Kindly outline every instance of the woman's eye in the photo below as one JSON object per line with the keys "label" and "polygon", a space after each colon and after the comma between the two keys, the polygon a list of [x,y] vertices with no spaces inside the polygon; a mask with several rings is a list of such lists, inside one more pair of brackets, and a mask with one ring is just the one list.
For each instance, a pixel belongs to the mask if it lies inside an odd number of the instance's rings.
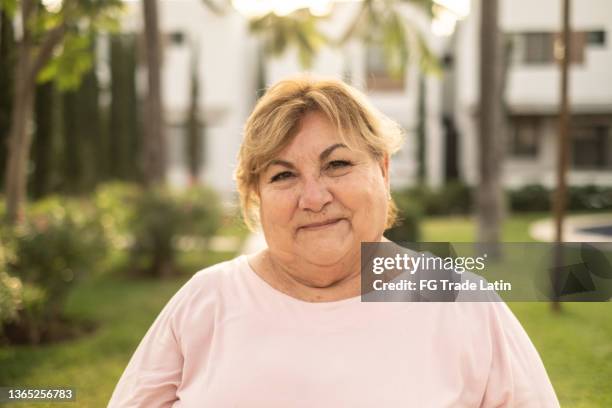
{"label": "woman's eye", "polygon": [[329,163],[327,167],[330,169],[335,169],[340,168],[347,167],[352,165],[352,163],[344,160],[336,160],[329,162]]}
{"label": "woman's eye", "polygon": [[286,179],[294,175],[290,172],[286,171],[279,173],[272,177],[270,181],[270,182],[274,182]]}

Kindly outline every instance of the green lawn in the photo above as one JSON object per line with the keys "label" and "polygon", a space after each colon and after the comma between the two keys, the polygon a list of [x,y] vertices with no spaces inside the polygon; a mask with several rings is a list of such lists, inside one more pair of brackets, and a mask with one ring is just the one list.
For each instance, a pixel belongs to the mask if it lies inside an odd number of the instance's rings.
{"label": "green lawn", "polygon": [[[556,316],[551,313],[549,304],[530,302],[517,302],[508,304],[528,333],[540,354],[563,407],[612,407],[612,303],[564,303],[562,313]],[[475,230],[471,217],[436,217],[425,222],[423,226],[423,241],[439,241],[470,242],[474,240]],[[535,213],[511,217],[503,226],[503,241],[518,242],[528,242],[533,241],[528,234],[528,227],[531,222],[542,218],[546,218],[548,214]]]}
{"label": "green lawn", "polygon": [[[67,305],[67,312],[73,316],[98,322],[98,329],[92,334],[81,339],[44,347],[0,347],[0,385],[41,386],[63,385],[77,388],[77,407],[105,407],[119,377],[138,343],[163,306],[190,275],[166,281],[135,281],[98,275],[95,279],[80,285],[71,296]],[[515,303],[510,305],[525,328],[542,356],[563,407],[612,407],[612,305],[608,303],[580,304],[563,304],[563,314],[552,316],[546,303]],[[423,230],[424,240],[473,241],[473,228],[469,219],[460,217],[441,217],[425,221]],[[504,227],[504,240],[509,241],[528,241],[527,227],[532,220],[540,218],[541,213],[513,217]],[[193,272],[204,266],[234,255],[230,253],[199,257],[189,254],[182,258],[182,264]],[[37,407],[62,405],[39,403]],[[13,404],[17,408],[25,404]]]}
{"label": "green lawn", "polygon": [[[172,281],[135,281],[101,280],[82,285],[72,296],[68,305],[68,312],[74,315],[96,320],[99,324],[99,328],[94,334],[78,340],[45,347],[0,348],[0,385],[39,386],[63,385],[76,388],[78,407],[105,407],[112,391],[131,354],[161,308],[179,287],[184,279]],[[58,406],[58,404],[41,404],[35,406]],[[17,408],[24,404],[12,404]]]}
{"label": "green lawn", "polygon": [[[77,318],[97,321],[99,327],[93,334],[80,339],[43,347],[0,347],[0,385],[43,386],[62,385],[76,388],[78,407],[105,407],[117,381],[135,348],[154,319],[169,299],[191,275],[187,275],[170,280],[129,280],[101,275],[81,285],[74,291],[67,304],[67,313]],[[181,267],[185,270],[185,264],[195,265],[193,272],[205,266],[233,257],[233,253],[209,254],[205,257],[188,254],[182,257]],[[59,404],[39,403],[37,407],[57,407]],[[24,404],[10,404],[6,406],[24,407]]]}
{"label": "green lawn", "polygon": [[[473,217],[463,216],[453,216],[451,217],[438,217],[427,219],[422,226],[422,241],[427,242],[473,242],[475,238],[475,225]],[[502,235],[504,241],[515,242],[530,242],[535,241],[528,235],[528,227],[534,221],[548,217],[547,213],[530,213],[528,214],[513,216],[504,223]]]}

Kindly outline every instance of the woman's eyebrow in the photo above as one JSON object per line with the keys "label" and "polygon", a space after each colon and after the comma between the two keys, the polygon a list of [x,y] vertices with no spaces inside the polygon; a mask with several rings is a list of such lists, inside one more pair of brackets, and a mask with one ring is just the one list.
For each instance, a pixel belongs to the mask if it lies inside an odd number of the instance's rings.
{"label": "woman's eyebrow", "polygon": [[345,144],[341,143],[337,143],[327,148],[322,152],[319,154],[320,161],[324,161],[336,148],[348,148]]}
{"label": "woman's eyebrow", "polygon": [[273,159],[266,167],[266,169],[274,165],[278,165],[292,169],[295,169],[295,166],[290,162],[285,160],[277,159]]}
{"label": "woman's eyebrow", "polygon": [[[330,146],[321,152],[319,156],[320,161],[324,161],[335,149],[340,148],[347,148],[349,147],[342,143],[337,143]],[[273,159],[266,167],[266,169],[274,165],[279,165],[291,169],[295,169],[295,165],[288,161],[280,159]]]}

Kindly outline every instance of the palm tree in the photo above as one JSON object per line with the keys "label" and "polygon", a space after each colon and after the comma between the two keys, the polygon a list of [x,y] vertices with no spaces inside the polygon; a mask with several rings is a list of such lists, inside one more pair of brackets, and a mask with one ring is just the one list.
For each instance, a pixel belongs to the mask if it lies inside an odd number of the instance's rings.
{"label": "palm tree", "polygon": [[144,37],[146,53],[147,81],[147,94],[144,115],[144,180],[146,185],[164,183],[166,164],[166,146],[164,130],[163,108],[161,90],[161,49],[157,0],[143,0],[144,32]]}
{"label": "palm tree", "polygon": [[322,17],[312,15],[308,9],[299,9],[286,16],[280,16],[271,12],[263,16],[252,18],[250,22],[250,30],[261,39],[265,56],[280,56],[289,48],[296,48],[301,65],[306,68],[310,67],[317,52],[323,45],[343,46],[352,39],[356,38],[367,44],[379,45],[383,47],[388,69],[394,74],[401,73],[413,57],[419,57],[420,67],[428,72],[436,69],[438,65],[423,36],[414,24],[402,15],[401,8],[404,4],[413,4],[423,9],[427,14],[431,15],[433,0],[363,0],[359,9],[340,39],[329,38],[320,32],[317,26]]}
{"label": "palm tree", "polygon": [[503,140],[503,68],[503,49],[498,24],[499,0],[487,0],[481,2],[480,51],[480,96],[478,144],[479,148],[478,156],[480,180],[476,194],[477,204],[477,242],[492,244],[491,251],[494,256],[499,252],[498,244],[500,240],[501,226],[503,215],[503,194],[500,181],[501,173],[501,163]]}
{"label": "palm tree", "polygon": [[[144,35],[146,54],[147,80],[147,93],[144,116],[144,177],[145,185],[164,184],[167,161],[166,150],[165,128],[161,77],[161,70],[162,56],[158,9],[158,0],[142,0],[144,21]],[[217,14],[225,12],[225,4],[229,1],[223,0],[219,4],[213,0],[202,0],[203,4],[210,10]]]}

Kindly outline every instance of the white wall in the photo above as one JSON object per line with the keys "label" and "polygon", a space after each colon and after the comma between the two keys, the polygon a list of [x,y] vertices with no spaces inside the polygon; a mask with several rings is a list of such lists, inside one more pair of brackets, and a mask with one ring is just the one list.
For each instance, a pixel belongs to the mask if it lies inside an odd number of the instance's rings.
{"label": "white wall", "polygon": [[[235,165],[235,159],[241,139],[242,127],[255,102],[256,72],[256,41],[248,32],[248,22],[234,10],[220,17],[206,9],[201,0],[161,0],[159,12],[162,33],[181,32],[186,36],[183,45],[169,45],[164,48],[163,91],[168,129],[170,166],[168,175],[171,183],[184,186],[187,182],[186,162],[180,132],[176,125],[184,123],[189,105],[192,50],[197,47],[199,54],[200,106],[207,121],[205,155],[205,167],[202,171],[203,180],[228,196],[235,190],[232,175]],[[416,158],[416,137],[419,72],[413,65],[407,71],[406,88],[401,92],[388,93],[372,92],[367,95],[376,107],[403,126],[406,131],[406,144],[392,160],[392,182],[395,188],[416,182],[417,163]],[[441,77],[430,77],[426,79],[427,93],[427,182],[433,186],[442,183],[444,150],[441,122]],[[326,48],[320,51],[310,72],[340,79],[349,67],[353,85],[365,91],[366,77],[364,47],[356,41],[341,49]],[[266,61],[266,75],[268,86],[287,76],[303,71],[295,52],[290,50],[285,56]],[[358,10],[359,3],[343,3],[336,6],[335,11],[321,27],[330,36],[338,38]],[[124,29],[141,32],[141,6],[139,2],[129,3],[130,11],[124,20]],[[426,33],[429,28],[428,18],[408,5],[403,12]],[[426,34],[434,53],[443,50],[444,40]],[[144,72],[140,72],[140,85],[144,85]]]}
{"label": "white wall", "polygon": [[[572,29],[577,30],[605,30],[607,34],[605,47],[586,46],[584,65],[572,65],[570,83],[571,100],[574,105],[612,104],[612,87],[601,85],[612,81],[612,3],[608,0],[581,0],[572,2],[573,7]],[[558,103],[560,75],[558,65],[552,64],[548,66],[513,66],[509,74],[507,89],[509,103],[514,104],[544,104],[552,106]],[[560,31],[561,23],[561,1],[553,0],[500,0],[500,21],[502,29],[507,32],[536,31]],[[475,105],[478,98],[478,43],[480,0],[472,0],[472,14],[462,23],[458,33],[459,39],[458,49],[460,53],[461,68],[460,72],[461,96],[461,105]]]}
{"label": "white wall", "polygon": [[[572,109],[577,112],[612,112],[612,58],[612,3],[608,0],[579,0],[572,2],[572,25],[574,30],[604,30],[606,34],[606,46],[600,47],[587,45],[583,65],[572,65],[570,76],[570,97]],[[479,57],[479,17],[481,0],[472,0],[472,11],[469,17],[460,24],[457,34],[456,76],[457,80],[455,117],[460,133],[460,171],[465,180],[473,185],[477,180],[477,152],[475,111],[478,99]],[[510,106],[534,112],[554,112],[558,110],[560,74],[559,68],[555,63],[548,66],[514,66],[510,69],[507,86],[507,100]],[[507,32],[536,31],[560,31],[561,21],[561,0],[500,0],[500,16],[502,29]],[[505,184],[512,187],[530,183],[553,185],[556,159],[555,139],[557,131],[553,123],[548,123],[542,136],[540,156],[537,160],[525,160],[510,158],[505,165],[504,176]],[[569,183],[587,183],[612,184],[612,175],[608,172],[571,171]]]}
{"label": "white wall", "polygon": [[[606,104],[612,107],[612,87],[601,85],[612,80],[612,48],[611,44],[612,26],[612,3],[608,0],[581,0],[572,2],[571,23],[573,30],[582,31],[604,30],[607,34],[607,44],[603,47],[586,45],[583,65],[572,65],[570,81],[570,92],[572,104],[576,106],[598,104]],[[560,74],[557,64],[544,67],[534,67],[524,66],[513,69],[510,76],[509,99],[510,103],[539,103],[553,105],[559,100],[559,90]],[[532,30],[561,31],[561,1],[551,0],[540,0],[536,2],[525,0],[504,0],[502,4],[502,25],[506,31],[527,31]]]}
{"label": "white wall", "polygon": [[[216,15],[206,8],[201,0],[161,0],[159,4],[160,26],[162,33],[182,32],[186,38],[182,45],[165,45],[164,50],[164,61],[162,77],[165,118],[169,126],[167,133],[170,163],[168,171],[169,181],[175,185],[185,185],[187,181],[186,161],[180,132],[175,127],[185,122],[190,100],[191,65],[195,49],[199,59],[198,70],[200,89],[199,107],[207,125],[205,132],[205,166],[201,172],[201,178],[227,197],[236,189],[232,175],[241,138],[242,126],[255,101],[254,60],[246,19],[232,10],[222,16]],[[129,3],[129,11],[124,22],[124,30],[141,31],[141,4]]]}

